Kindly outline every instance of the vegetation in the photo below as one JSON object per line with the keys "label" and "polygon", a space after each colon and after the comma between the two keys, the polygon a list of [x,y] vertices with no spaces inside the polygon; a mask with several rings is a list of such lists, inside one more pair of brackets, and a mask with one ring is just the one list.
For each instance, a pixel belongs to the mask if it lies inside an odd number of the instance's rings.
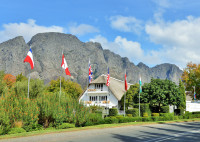
{"label": "vegetation", "polygon": [[[186,106],[185,102],[186,98],[184,84],[180,79],[179,86],[168,80],[152,79],[150,83],[145,83],[142,88],[140,109],[140,118],[139,115],[139,106],[138,102],[139,90],[139,84],[132,85],[126,93],[126,116],[118,115],[118,111],[117,108],[109,109],[109,117],[103,118],[102,115],[102,108],[97,106],[86,107],[78,101],[78,97],[83,92],[80,85],[69,80],[61,79],[62,86],[60,95],[60,79],[52,80],[48,85],[44,85],[44,81],[37,79],[31,79],[29,89],[30,89],[29,98],[27,98],[28,87],[27,84],[28,79],[20,73],[17,77],[10,74],[5,74],[2,70],[0,73],[0,125],[0,135],[20,133],[46,129],[64,129],[104,124],[111,124],[133,122],[140,122],[163,121],[185,119],[200,118],[200,113],[188,113],[190,112],[183,113]],[[178,109],[173,113],[169,113],[169,105],[177,105]],[[122,108],[124,103],[122,97]]]}
{"label": "vegetation", "polygon": [[[194,94],[194,88],[195,86],[195,90],[196,94],[200,94],[200,64],[194,64],[191,62],[192,63],[188,63],[186,68],[185,68],[183,73],[182,76],[182,80],[185,86],[187,91],[192,91]],[[198,95],[195,96],[197,97],[195,98],[200,99],[200,96]]]}

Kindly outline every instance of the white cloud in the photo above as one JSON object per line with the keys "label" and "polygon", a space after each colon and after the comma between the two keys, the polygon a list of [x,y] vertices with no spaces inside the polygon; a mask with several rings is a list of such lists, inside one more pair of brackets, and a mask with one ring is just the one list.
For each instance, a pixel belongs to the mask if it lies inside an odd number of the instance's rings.
{"label": "white cloud", "polygon": [[169,0],[153,0],[154,4],[155,3],[160,7],[166,8],[170,7],[170,3]]}
{"label": "white cloud", "polygon": [[120,36],[118,36],[113,40],[115,41],[109,41],[104,37],[100,35],[99,35],[92,39],[90,39],[90,41],[97,42],[101,43],[101,44],[104,49],[108,49],[117,54],[118,54],[123,57],[127,57],[131,60],[135,62],[139,62],[141,59],[143,55],[143,49],[142,51],[140,43],[132,41],[127,40],[127,39]]}
{"label": "white cloud", "polygon": [[26,22],[28,23],[14,23],[4,24],[3,26],[3,30],[0,31],[0,42],[8,40],[17,36],[23,36],[26,42],[28,42],[31,38],[33,36],[38,33],[51,32],[64,32],[64,29],[62,27],[56,26],[44,27],[46,26],[40,26],[35,23],[35,20],[31,19],[30,19]]}
{"label": "white cloud", "polygon": [[74,25],[69,27],[69,32],[72,34],[80,36],[90,33],[96,33],[100,31],[96,28],[90,25],[85,24],[81,24],[77,26],[75,23]]}
{"label": "white cloud", "polygon": [[141,24],[142,24],[142,22],[134,17],[130,17],[118,16],[112,16],[110,19],[111,23],[111,27],[114,29],[116,29],[123,32],[132,32],[138,35],[142,32],[141,31],[143,28]]}
{"label": "white cloud", "polygon": [[157,54],[158,58],[162,59],[162,62],[168,62],[177,64],[180,68],[181,68],[185,67],[187,63],[191,61],[196,63],[200,63],[200,47],[199,49],[200,41],[199,39],[200,35],[200,16],[199,18],[195,18],[191,16],[190,16],[183,20],[179,20],[172,22],[166,22],[164,21],[160,23],[155,23],[147,24],[145,29],[147,34],[149,34],[150,40],[155,43],[158,44],[162,45],[163,48],[158,51],[153,51]]}

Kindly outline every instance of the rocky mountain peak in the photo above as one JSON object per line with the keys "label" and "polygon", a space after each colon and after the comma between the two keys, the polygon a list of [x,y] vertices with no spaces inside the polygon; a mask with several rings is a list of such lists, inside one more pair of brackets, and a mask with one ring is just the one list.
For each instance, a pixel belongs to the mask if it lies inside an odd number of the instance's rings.
{"label": "rocky mountain peak", "polygon": [[[124,81],[124,71],[126,68],[127,74],[127,78],[128,82],[133,83],[138,82],[139,77],[141,74],[143,82],[149,82],[152,77],[154,78],[169,79],[177,83],[179,80],[182,72],[176,65],[168,64],[163,64],[150,68],[144,64],[140,63],[136,66],[125,57],[122,58],[120,55],[114,53],[109,50],[103,50],[101,44],[96,42],[89,42],[85,43],[80,41],[76,36],[70,34],[56,33],[52,32],[50,33],[40,33],[33,36],[31,40],[26,44],[23,37],[17,37],[0,44],[0,70],[5,70],[6,73],[10,73],[16,75],[22,73],[27,76],[30,72],[35,78],[45,79],[44,80],[47,84],[51,79],[56,79],[60,76],[62,76],[73,81],[75,81],[81,84],[83,88],[87,85],[88,71],[88,62],[90,57],[90,62],[94,73],[93,78],[94,79],[102,74],[107,74],[107,66],[110,70],[110,76]],[[26,57],[30,44],[31,46],[35,65],[34,70],[30,70],[29,63],[23,63],[24,58]],[[63,69],[61,68],[62,50],[64,54],[69,68],[69,70],[71,73],[72,77],[66,76]]]}

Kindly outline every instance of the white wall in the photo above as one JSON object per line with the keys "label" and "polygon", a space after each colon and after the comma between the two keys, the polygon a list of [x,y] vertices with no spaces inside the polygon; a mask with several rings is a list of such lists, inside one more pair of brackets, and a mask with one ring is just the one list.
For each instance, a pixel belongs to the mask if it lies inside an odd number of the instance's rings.
{"label": "white wall", "polygon": [[[107,88],[108,89],[106,85],[103,86],[103,91],[98,90],[94,91],[88,91],[87,93],[87,89],[84,93],[81,97],[80,96],[79,102],[83,102],[84,104],[88,106],[92,105],[96,105],[101,106],[112,108],[113,107],[118,107],[118,102],[117,98],[113,95],[111,91],[109,89],[109,94],[108,92]],[[89,101],[89,96],[107,96],[109,102],[110,100],[110,103],[109,104],[105,104],[100,101],[95,102],[91,102],[93,103],[91,104],[86,103]],[[95,89],[95,85],[93,84],[91,84],[88,89]]]}
{"label": "white wall", "polygon": [[186,101],[186,111],[193,112],[200,111],[200,102],[196,102]]}

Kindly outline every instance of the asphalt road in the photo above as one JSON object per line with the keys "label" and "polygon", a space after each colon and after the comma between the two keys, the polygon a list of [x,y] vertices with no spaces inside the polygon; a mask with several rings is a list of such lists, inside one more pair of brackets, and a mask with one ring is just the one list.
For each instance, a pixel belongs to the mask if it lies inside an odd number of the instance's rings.
{"label": "asphalt road", "polygon": [[188,122],[186,123],[181,123],[159,124],[148,125],[138,126],[127,126],[114,128],[96,129],[76,131],[72,132],[68,132],[49,134],[34,136],[18,138],[14,138],[5,140],[0,140],[0,142],[58,142],[111,142],[132,142],[130,141],[138,142],[142,141],[149,142],[155,142],[155,141],[159,142],[180,141],[185,142],[196,141],[200,141],[200,122]]}

